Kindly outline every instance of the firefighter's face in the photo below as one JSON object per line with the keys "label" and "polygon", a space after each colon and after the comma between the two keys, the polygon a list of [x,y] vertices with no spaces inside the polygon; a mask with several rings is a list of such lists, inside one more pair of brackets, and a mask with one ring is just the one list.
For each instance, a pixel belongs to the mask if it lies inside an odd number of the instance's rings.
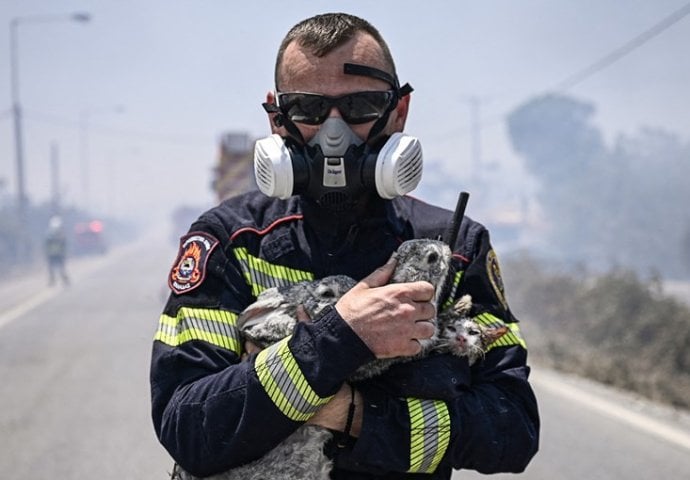
{"label": "firefighter's face", "polygon": [[[349,41],[322,57],[315,56],[306,49],[293,42],[286,48],[279,71],[279,83],[278,88],[281,93],[294,92],[305,92],[331,96],[338,96],[354,92],[390,90],[391,86],[381,80],[366,76],[346,74],[342,70],[345,62],[371,66],[388,71],[381,49],[373,37],[361,31]],[[388,135],[403,130],[408,110],[410,96],[408,95],[400,99],[396,108],[391,113],[386,126],[382,133]],[[311,125],[295,122],[303,137],[304,141],[308,143],[317,133],[321,125]],[[366,140],[375,120],[365,123],[348,125],[362,141]],[[278,127],[271,121],[272,132],[284,137],[288,134],[283,127]],[[342,117],[337,108],[333,107],[330,112],[330,117]],[[275,92],[268,92],[267,102],[273,104],[275,100]]]}

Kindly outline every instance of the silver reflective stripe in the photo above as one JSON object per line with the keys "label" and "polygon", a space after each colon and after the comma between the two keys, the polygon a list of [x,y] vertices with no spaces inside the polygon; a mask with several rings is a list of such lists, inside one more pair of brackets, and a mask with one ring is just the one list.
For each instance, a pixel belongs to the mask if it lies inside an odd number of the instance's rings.
{"label": "silver reflective stripe", "polygon": [[450,439],[450,418],[447,406],[443,401],[408,398],[407,401],[410,418],[410,473],[432,473],[436,470],[448,447]]}
{"label": "silver reflective stripe", "polygon": [[294,421],[306,421],[323,405],[333,397],[321,397],[315,393],[300,369],[288,345],[290,336],[261,351],[257,356],[254,368],[257,375],[268,396],[283,414]]}
{"label": "silver reflective stripe", "polygon": [[174,318],[164,314],[160,316],[158,328],[154,338],[170,346],[175,347],[192,340],[201,340],[222,348],[232,351],[240,356],[242,349],[239,332],[236,326],[237,314],[222,310],[182,307]]}
{"label": "silver reflective stripe", "polygon": [[263,259],[250,255],[246,248],[236,248],[232,251],[239,262],[247,283],[251,286],[253,295],[257,296],[263,291],[269,288],[288,285],[302,281],[310,281],[314,279],[313,273],[270,263]]}

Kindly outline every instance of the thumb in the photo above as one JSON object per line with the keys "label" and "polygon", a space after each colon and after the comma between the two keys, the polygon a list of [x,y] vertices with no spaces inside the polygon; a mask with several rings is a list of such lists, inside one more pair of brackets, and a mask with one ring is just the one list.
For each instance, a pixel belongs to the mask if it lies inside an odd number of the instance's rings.
{"label": "thumb", "polygon": [[370,288],[379,287],[387,284],[394,271],[397,261],[393,255],[387,262],[387,263],[373,271],[371,274],[366,277],[360,282]]}

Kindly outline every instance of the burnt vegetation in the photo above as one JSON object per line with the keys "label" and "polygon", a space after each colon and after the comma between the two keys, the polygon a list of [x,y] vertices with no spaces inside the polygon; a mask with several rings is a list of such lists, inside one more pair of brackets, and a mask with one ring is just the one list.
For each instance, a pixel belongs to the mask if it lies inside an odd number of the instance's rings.
{"label": "burnt vegetation", "polygon": [[504,269],[511,307],[520,319],[527,341],[532,362],[566,372],[580,375],[608,384],[636,392],[650,399],[683,408],[690,408],[690,309],[676,299],[665,295],[658,279],[643,279],[631,270],[615,270],[601,274],[590,274],[584,271],[567,272],[544,268],[544,264],[526,255],[504,261]]}

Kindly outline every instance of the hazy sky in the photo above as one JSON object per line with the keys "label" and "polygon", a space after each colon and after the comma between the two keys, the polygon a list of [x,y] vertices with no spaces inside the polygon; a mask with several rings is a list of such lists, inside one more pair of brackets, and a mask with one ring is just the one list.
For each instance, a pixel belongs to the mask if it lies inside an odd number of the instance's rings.
{"label": "hazy sky", "polygon": [[[0,173],[7,193],[14,194],[16,183],[10,92],[9,25],[12,18],[43,14],[91,13],[92,20],[85,24],[62,21],[18,25],[20,99],[26,115],[24,120],[27,192],[34,201],[46,201],[50,191],[48,172],[51,143],[58,145],[63,193],[66,203],[79,204],[85,200],[109,214],[133,214],[140,218],[167,215],[170,207],[180,204],[210,205],[214,200],[209,186],[217,152],[217,138],[223,131],[242,130],[257,138],[268,134],[268,123],[260,105],[272,84],[275,53],[281,39],[292,25],[311,14],[342,10],[364,17],[377,26],[387,40],[396,59],[401,83],[410,82],[415,88],[407,131],[421,139],[425,154],[425,178],[418,192],[423,199],[436,178],[456,179],[458,189],[472,189],[468,181],[472,174],[469,97],[479,99],[479,112],[486,125],[481,132],[482,160],[493,167],[485,174],[510,203],[525,181],[519,158],[512,152],[500,117],[531,97],[548,90],[620,47],[688,3],[683,0],[625,0],[345,1],[121,0],[0,0]],[[690,15],[624,57],[572,88],[568,93],[597,105],[596,123],[610,140],[620,133],[634,134],[641,126],[661,127],[690,140]],[[89,189],[85,193],[80,165],[80,118],[88,118]],[[453,207],[455,198],[442,200]]]}

